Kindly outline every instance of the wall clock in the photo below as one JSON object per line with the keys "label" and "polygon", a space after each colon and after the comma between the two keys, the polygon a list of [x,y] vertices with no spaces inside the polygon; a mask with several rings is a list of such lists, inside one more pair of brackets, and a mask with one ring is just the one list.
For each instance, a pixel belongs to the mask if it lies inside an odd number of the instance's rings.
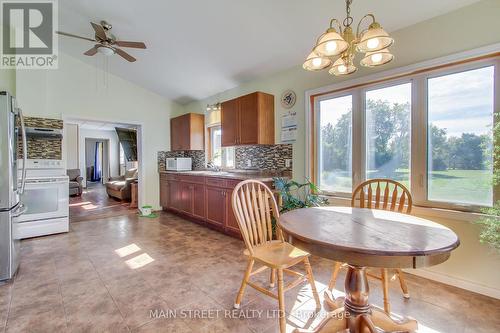
{"label": "wall clock", "polygon": [[283,108],[289,109],[293,107],[296,101],[296,95],[294,91],[290,90],[287,90],[282,94],[281,99],[281,104]]}

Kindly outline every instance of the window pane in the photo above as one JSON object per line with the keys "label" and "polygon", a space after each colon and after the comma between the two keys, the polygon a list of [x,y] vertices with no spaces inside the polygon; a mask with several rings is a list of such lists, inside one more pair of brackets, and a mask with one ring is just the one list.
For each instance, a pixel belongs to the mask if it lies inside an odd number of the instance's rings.
{"label": "window pane", "polygon": [[492,176],[492,137],[494,90],[494,66],[428,79],[428,200],[492,206],[493,194],[491,182]]}
{"label": "window pane", "polygon": [[212,148],[211,157],[212,162],[217,166],[222,166],[221,161],[222,161],[221,157],[222,153],[221,140],[221,128],[219,127],[215,127],[211,129],[211,144]]}
{"label": "window pane", "polygon": [[410,166],[410,142],[411,138],[410,134],[411,116],[411,82],[399,85],[368,91],[366,93],[366,179],[385,178],[396,180],[402,183],[409,188],[410,174],[409,170]]}
{"label": "window pane", "polygon": [[319,186],[323,191],[334,192],[352,192],[352,95],[320,101],[319,116],[320,127],[319,140]]}

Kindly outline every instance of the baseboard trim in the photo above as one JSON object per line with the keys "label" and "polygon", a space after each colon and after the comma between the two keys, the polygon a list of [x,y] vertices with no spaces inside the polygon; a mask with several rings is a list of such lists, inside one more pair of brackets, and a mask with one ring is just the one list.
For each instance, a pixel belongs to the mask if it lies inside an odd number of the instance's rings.
{"label": "baseboard trim", "polygon": [[411,270],[404,270],[406,273],[432,280],[466,290],[487,296],[493,298],[500,299],[500,289],[496,289],[469,281],[461,279],[441,273],[439,273],[424,269],[413,269]]}

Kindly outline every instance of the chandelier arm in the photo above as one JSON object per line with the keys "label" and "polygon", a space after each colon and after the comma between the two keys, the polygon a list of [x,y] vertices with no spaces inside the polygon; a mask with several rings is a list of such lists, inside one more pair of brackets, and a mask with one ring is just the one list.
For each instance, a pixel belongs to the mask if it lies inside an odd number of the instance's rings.
{"label": "chandelier arm", "polygon": [[330,24],[330,28],[333,28],[333,24],[336,23],[338,27],[340,35],[341,33],[342,35],[342,27],[340,23],[337,19],[333,18],[332,20],[331,18]]}
{"label": "chandelier arm", "polygon": [[356,38],[360,38],[359,30],[362,22],[363,22],[365,18],[370,17],[372,19],[372,23],[374,23],[376,22],[375,17],[373,14],[368,14],[364,16],[360,19],[360,20],[357,26],[356,33]]}

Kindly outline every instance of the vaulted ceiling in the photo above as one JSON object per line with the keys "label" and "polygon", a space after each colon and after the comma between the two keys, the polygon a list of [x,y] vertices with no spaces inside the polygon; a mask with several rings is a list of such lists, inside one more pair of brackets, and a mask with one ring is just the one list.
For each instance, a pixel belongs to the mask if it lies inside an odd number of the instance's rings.
{"label": "vaulted ceiling", "polygon": [[[345,2],[340,0],[145,0],[65,0],[59,2],[59,30],[90,37],[94,37],[89,21],[99,22],[104,19],[113,25],[113,33],[122,40],[144,41],[149,49],[145,50],[126,49],[139,60],[131,64],[116,56],[107,59],[109,71],[141,86],[180,103],[201,99],[234,87],[241,83],[266,74],[293,67],[302,63],[316,38],[327,26],[331,17],[345,18]],[[386,30],[393,31],[448,12],[477,1],[473,0],[354,0],[351,13],[357,21],[366,13],[373,12]],[[87,57],[81,54],[92,46],[90,42],[59,36],[59,46],[62,51],[97,66],[104,67],[103,55],[99,54],[95,57]]]}

